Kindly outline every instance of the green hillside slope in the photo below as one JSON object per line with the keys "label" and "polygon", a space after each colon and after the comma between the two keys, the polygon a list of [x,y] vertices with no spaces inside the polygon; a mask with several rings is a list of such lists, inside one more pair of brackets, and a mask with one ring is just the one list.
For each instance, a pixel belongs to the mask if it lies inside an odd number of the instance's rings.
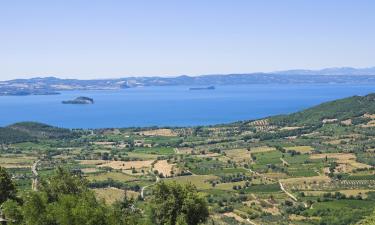
{"label": "green hillside slope", "polygon": [[351,119],[362,116],[366,113],[371,114],[375,113],[375,94],[370,94],[366,96],[355,96],[338,100],[333,101],[324,103],[314,107],[295,113],[288,115],[284,115],[272,117],[269,118],[271,123],[279,125],[317,125],[322,123],[324,119],[336,119],[340,121],[342,120]]}

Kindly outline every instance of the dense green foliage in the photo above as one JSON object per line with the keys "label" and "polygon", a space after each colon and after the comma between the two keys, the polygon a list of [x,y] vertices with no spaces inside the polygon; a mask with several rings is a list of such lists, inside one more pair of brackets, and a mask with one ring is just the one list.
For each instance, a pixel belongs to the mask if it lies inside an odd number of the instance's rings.
{"label": "dense green foliage", "polygon": [[9,128],[1,128],[0,126],[0,144],[21,143],[19,142],[22,142],[33,141],[37,139],[31,136],[27,133],[22,131],[16,130]]}
{"label": "dense green foliage", "polygon": [[163,182],[156,185],[154,189],[154,196],[152,200],[151,213],[151,219],[154,224],[161,225],[177,225],[175,224],[184,225],[196,225],[207,220],[209,214],[206,200],[197,192],[196,188],[192,185],[188,185],[184,186],[176,183],[167,184]]}
{"label": "dense green foliage", "polygon": [[59,128],[44,124],[32,122],[22,122],[18,123],[5,127],[0,127],[0,144],[6,144],[26,142],[33,142],[39,139],[67,139],[77,137],[78,134],[68,129]]}
{"label": "dense green foliage", "polygon": [[277,124],[281,125],[285,124],[308,125],[321,124],[323,119],[334,119],[343,120],[352,118],[360,116],[366,113],[370,113],[370,114],[375,112],[375,94],[371,94],[366,96],[356,96],[338,100],[325,103],[319,105],[300,112],[294,113],[289,115],[272,117],[270,118],[271,122]]}
{"label": "dense green foliage", "polygon": [[21,122],[23,123],[18,123],[8,126],[8,128],[15,130],[22,131],[28,134],[33,137],[44,138],[69,138],[74,136],[73,132],[71,130],[67,129],[59,128],[44,124],[40,123],[30,122]]}
{"label": "dense green foliage", "polygon": [[0,205],[8,199],[15,199],[16,197],[16,190],[15,186],[11,180],[11,178],[10,176],[4,168],[0,167]]}
{"label": "dense green foliage", "polygon": [[305,212],[304,215],[313,216],[319,216],[322,218],[321,223],[315,223],[321,225],[323,224],[328,225],[332,225],[351,224],[363,218],[364,211],[366,215],[367,214],[372,212],[375,206],[374,202],[370,201],[352,200],[339,200],[335,201],[322,202],[315,204],[313,209],[310,209]]}
{"label": "dense green foliage", "polygon": [[[100,201],[98,201],[93,192],[87,188],[87,181],[79,175],[74,175],[59,167],[55,173],[43,181],[38,192],[32,191],[26,193],[22,196],[21,201],[14,201],[15,197],[15,190],[14,185],[5,170],[0,168],[0,192],[3,204],[3,211],[10,225],[117,225],[125,225],[148,224],[147,220],[142,218],[141,210],[136,207],[136,200],[125,197],[121,202],[117,202],[113,205],[109,206]],[[169,184],[161,183],[155,189],[155,196],[153,197],[150,218],[153,221],[157,224],[180,224],[195,225],[206,220],[209,214],[206,201],[197,191],[195,187],[191,185],[185,185]]]}
{"label": "dense green foliage", "polygon": [[98,224],[109,225],[116,224],[121,225],[127,223],[121,223],[114,215],[114,210],[100,202],[96,199],[94,194],[85,185],[84,179],[79,176],[73,175],[59,168],[56,174],[47,179],[43,184],[39,192],[32,191],[24,194],[21,205],[11,200],[4,203],[4,213],[7,218],[11,220],[10,224],[45,225],[94,225]]}

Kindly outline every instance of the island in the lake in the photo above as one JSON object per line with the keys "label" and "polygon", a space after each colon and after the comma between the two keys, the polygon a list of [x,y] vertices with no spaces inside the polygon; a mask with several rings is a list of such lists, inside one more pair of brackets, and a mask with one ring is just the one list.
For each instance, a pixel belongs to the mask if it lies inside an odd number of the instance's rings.
{"label": "island in the lake", "polygon": [[210,86],[206,87],[197,87],[189,88],[189,90],[215,90],[215,86]]}
{"label": "island in the lake", "polygon": [[94,100],[92,98],[86,97],[81,97],[83,96],[79,97],[78,97],[73,100],[62,101],[63,104],[94,104]]}

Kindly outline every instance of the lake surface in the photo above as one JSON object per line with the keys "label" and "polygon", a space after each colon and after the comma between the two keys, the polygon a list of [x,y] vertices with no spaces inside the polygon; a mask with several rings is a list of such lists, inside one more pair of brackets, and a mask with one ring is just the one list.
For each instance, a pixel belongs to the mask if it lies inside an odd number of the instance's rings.
{"label": "lake surface", "polygon": [[[144,126],[183,126],[204,125],[224,123],[261,118],[267,116],[295,112],[327,101],[354,95],[364,95],[375,92],[375,85],[338,85],[251,85],[229,86],[216,86],[216,90],[209,90],[189,91],[186,86],[152,87],[136,88],[112,91],[70,91],[64,92],[60,95],[48,96],[0,96],[0,127],[22,121],[35,121],[68,128],[98,128]],[[79,96],[87,96],[95,99],[95,105],[63,105],[60,101],[73,99]]]}

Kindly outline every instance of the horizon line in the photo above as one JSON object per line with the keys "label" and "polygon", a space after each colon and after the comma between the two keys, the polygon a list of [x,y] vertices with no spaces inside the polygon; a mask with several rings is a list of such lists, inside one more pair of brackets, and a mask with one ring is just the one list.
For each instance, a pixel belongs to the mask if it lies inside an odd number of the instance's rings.
{"label": "horizon line", "polygon": [[[351,69],[358,70],[375,69],[375,66],[361,67],[340,66],[342,67],[327,67],[316,69],[295,69],[277,70],[265,72],[266,71],[246,72],[220,73],[195,74],[163,75],[128,75],[120,76],[105,78],[73,78],[65,76],[53,75],[47,75],[43,76],[37,75],[32,75],[27,78],[16,78],[4,80],[0,80],[0,82],[3,82],[15,80],[19,80],[40,79],[53,78],[65,80],[81,80],[85,81],[92,80],[113,80],[129,78],[175,78],[185,76],[190,77],[213,76],[237,75],[241,75],[264,74],[279,74],[285,72],[294,72],[298,71],[313,72],[320,72],[325,70],[336,69]],[[324,75],[327,76],[335,76],[333,75]],[[304,74],[299,74],[302,75]]]}

